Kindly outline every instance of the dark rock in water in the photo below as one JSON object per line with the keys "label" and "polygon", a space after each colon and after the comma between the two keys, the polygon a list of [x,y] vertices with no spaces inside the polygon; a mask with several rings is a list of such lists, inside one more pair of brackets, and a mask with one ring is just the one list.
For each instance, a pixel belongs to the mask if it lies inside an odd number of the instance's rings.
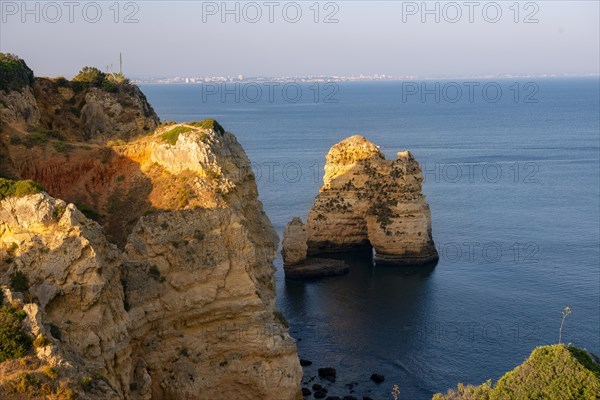
{"label": "dark rock in water", "polygon": [[338,396],[329,396],[325,399],[328,400],[343,400]]}
{"label": "dark rock in water", "polygon": [[344,396],[342,400],[359,400],[356,397],[348,395],[349,396]]}
{"label": "dark rock in water", "polygon": [[314,398],[319,399],[325,398],[326,396],[326,392],[322,391],[316,391],[314,394]]}
{"label": "dark rock in water", "polygon": [[307,360],[303,359],[300,359],[300,365],[304,367],[304,366],[308,366],[312,365],[312,361]]}
{"label": "dark rock in water", "polygon": [[323,391],[324,387],[323,389],[322,385],[318,384],[313,384],[312,388],[315,392],[319,391]]}
{"label": "dark rock in water", "polygon": [[372,374],[370,378],[373,382],[378,383],[378,384],[383,382],[385,381],[385,377],[383,375],[379,374]]}
{"label": "dark rock in water", "polygon": [[307,388],[302,388],[302,394],[304,397],[309,396],[313,393]]}
{"label": "dark rock in water", "polygon": [[319,376],[324,379],[334,382],[336,381],[336,369],[332,367],[326,367],[324,368],[319,368],[318,371]]}
{"label": "dark rock in water", "polygon": [[349,272],[349,268],[345,261],[341,260],[324,258],[309,258],[300,264],[289,266],[284,266],[285,276],[289,279],[311,279],[335,276],[343,275]]}
{"label": "dark rock in water", "polygon": [[363,400],[373,400],[371,397],[367,396],[363,396]]}

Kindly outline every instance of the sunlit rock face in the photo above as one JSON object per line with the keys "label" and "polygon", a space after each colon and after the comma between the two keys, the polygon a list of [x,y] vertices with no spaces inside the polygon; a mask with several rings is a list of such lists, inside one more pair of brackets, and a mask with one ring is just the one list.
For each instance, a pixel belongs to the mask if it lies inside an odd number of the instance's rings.
{"label": "sunlit rock face", "polygon": [[[409,151],[399,152],[396,160],[387,160],[377,146],[361,136],[352,136],[333,146],[326,157],[324,182],[308,215],[306,226],[307,257],[312,257],[324,254],[354,251],[373,251],[376,264],[413,265],[426,264],[437,261],[438,255],[432,239],[430,209],[421,191],[422,177],[419,165]],[[284,236],[284,254],[292,252],[285,244],[298,242]]]}
{"label": "sunlit rock face", "polygon": [[[158,118],[139,89],[129,84],[112,93],[96,87],[79,87],[72,82],[39,78],[19,90],[0,91],[0,177],[0,200],[0,288],[6,299],[27,313],[25,324],[30,335],[45,335],[49,344],[36,349],[36,363],[57,368],[59,376],[80,399],[248,399],[301,400],[300,386],[302,373],[294,340],[289,335],[284,318],[275,309],[274,261],[279,239],[260,202],[249,159],[235,137],[213,120],[158,126]],[[0,398],[6,397],[3,372],[8,368],[16,377],[15,360],[9,367],[0,362]],[[28,284],[16,291],[9,290],[15,275]],[[31,192],[32,185],[21,185],[20,180],[33,180],[45,189]]]}

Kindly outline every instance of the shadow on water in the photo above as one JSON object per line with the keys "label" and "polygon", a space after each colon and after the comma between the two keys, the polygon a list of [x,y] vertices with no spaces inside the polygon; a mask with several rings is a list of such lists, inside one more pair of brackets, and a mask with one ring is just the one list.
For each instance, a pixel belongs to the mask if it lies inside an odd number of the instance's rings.
{"label": "shadow on water", "polygon": [[[313,366],[305,369],[305,376],[314,376],[318,367],[333,366],[337,368],[341,386],[351,381],[359,382],[364,390],[378,398],[384,393],[389,393],[387,384],[376,386],[369,380],[370,374],[382,370],[396,370],[398,375],[389,377],[397,382],[406,372],[406,365],[410,365],[415,343],[405,337],[406,333],[414,334],[415,322],[425,325],[435,323],[427,320],[434,286],[431,282],[436,264],[410,267],[374,266],[371,254],[353,253],[330,257],[344,260],[351,266],[348,275],[311,281],[286,280],[284,288],[286,301],[285,313],[290,323],[290,332],[298,341],[299,357],[313,360]],[[337,383],[332,388],[335,392],[342,391],[342,387],[336,389]],[[396,364],[383,366],[389,363],[390,357]]]}

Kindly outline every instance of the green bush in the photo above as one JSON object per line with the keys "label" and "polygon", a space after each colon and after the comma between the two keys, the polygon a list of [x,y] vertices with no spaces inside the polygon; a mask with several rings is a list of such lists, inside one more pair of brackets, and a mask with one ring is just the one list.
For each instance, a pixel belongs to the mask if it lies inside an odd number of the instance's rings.
{"label": "green bush", "polygon": [[103,83],[102,81],[102,86],[103,90],[104,90],[111,93],[115,93],[119,91],[119,84],[117,83],[113,80],[108,79],[104,79]]}
{"label": "green bush", "polygon": [[109,93],[116,93],[123,89],[127,91],[131,86],[129,80],[119,73],[104,73],[97,68],[87,66],[82,68],[80,72],[73,78],[73,89],[77,92],[82,90],[87,86],[94,86],[100,88]]}
{"label": "green bush", "polygon": [[15,291],[19,292],[23,292],[23,293],[28,291],[30,286],[27,276],[21,272],[18,271],[10,275],[9,279],[11,288]]}
{"label": "green bush", "polygon": [[23,87],[32,85],[34,81],[34,76],[33,72],[22,59],[15,55],[11,54],[0,53],[0,90],[8,91],[17,90],[21,90]]}
{"label": "green bush", "polygon": [[164,133],[163,133],[161,137],[163,141],[171,145],[175,145],[178,139],[180,134],[186,133],[192,131],[193,129],[189,127],[183,126],[178,126],[174,128]]}
{"label": "green bush", "polygon": [[89,376],[82,377],[80,383],[83,390],[87,392],[91,391],[93,382],[94,381],[93,377]]}
{"label": "green bush", "polygon": [[15,254],[19,247],[20,246],[16,243],[14,242],[8,247],[7,252],[11,256]]}
{"label": "green bush", "polygon": [[50,342],[43,334],[39,334],[33,342],[33,346],[36,348],[39,348],[48,346],[50,343]]}
{"label": "green bush", "polygon": [[459,384],[457,389],[450,390],[446,395],[436,394],[432,399],[437,400],[472,400],[531,399],[565,400],[570,399],[600,399],[600,368],[592,359],[586,351],[574,347],[558,344],[556,345],[539,347],[534,350],[526,361],[501,377],[492,389],[490,381],[480,386],[463,385]]}
{"label": "green bush", "polygon": [[101,86],[105,79],[105,74],[97,68],[93,67],[85,66],[80,71],[73,79],[74,82],[78,82],[88,84],[95,86]]}
{"label": "green bush", "polygon": [[215,120],[211,118],[208,118],[201,121],[196,121],[188,123],[188,125],[205,129],[211,129],[216,131],[222,134],[225,132],[224,128]]}
{"label": "green bush", "polygon": [[30,180],[26,180],[14,181],[4,178],[0,178],[0,200],[9,197],[22,197],[24,196],[38,193],[44,190],[41,186]]}
{"label": "green bush", "polygon": [[56,78],[55,79],[56,84],[60,87],[64,87],[69,85],[69,81],[64,77],[61,76]]}
{"label": "green bush", "polygon": [[26,315],[23,311],[10,306],[2,306],[0,309],[0,363],[6,360],[18,358],[25,356],[31,347],[31,340],[22,328],[21,322],[25,319]]}
{"label": "green bush", "polygon": [[56,151],[60,153],[67,153],[73,150],[74,148],[73,144],[62,142],[55,142],[52,144],[55,150]]}
{"label": "green bush", "polygon": [[54,367],[47,366],[43,368],[42,372],[45,376],[51,380],[55,380],[58,376],[58,370]]}

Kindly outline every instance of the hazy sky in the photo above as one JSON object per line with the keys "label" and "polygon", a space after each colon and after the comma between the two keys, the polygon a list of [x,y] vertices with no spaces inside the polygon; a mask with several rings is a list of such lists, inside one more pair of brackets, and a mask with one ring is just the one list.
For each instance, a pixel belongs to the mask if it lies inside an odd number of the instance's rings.
{"label": "hazy sky", "polygon": [[[521,74],[563,73],[574,75],[599,73],[600,47],[600,10],[598,1],[552,1],[520,2],[514,7],[515,1],[479,2],[427,2],[427,8],[434,13],[423,15],[422,2],[380,1],[352,1],[320,2],[316,8],[313,2],[227,2],[227,8],[239,11],[223,15],[222,2],[170,1],[118,2],[119,14],[115,14],[114,1],[80,2],[68,7],[64,1],[27,3],[30,15],[21,7],[21,1],[1,1],[0,51],[19,54],[39,76],[73,76],[83,65],[94,65],[104,70],[112,63],[117,70],[119,53],[123,51],[126,76],[135,77],[238,75],[252,76],[386,74],[390,75],[453,76],[512,73]],[[131,13],[137,22],[125,23],[124,19]],[[331,13],[338,22],[323,23]],[[296,18],[298,8],[302,13],[297,23],[290,22]],[[524,23],[527,18],[538,22]],[[271,11],[274,22],[269,22]],[[71,10],[73,22],[69,21]]]}

